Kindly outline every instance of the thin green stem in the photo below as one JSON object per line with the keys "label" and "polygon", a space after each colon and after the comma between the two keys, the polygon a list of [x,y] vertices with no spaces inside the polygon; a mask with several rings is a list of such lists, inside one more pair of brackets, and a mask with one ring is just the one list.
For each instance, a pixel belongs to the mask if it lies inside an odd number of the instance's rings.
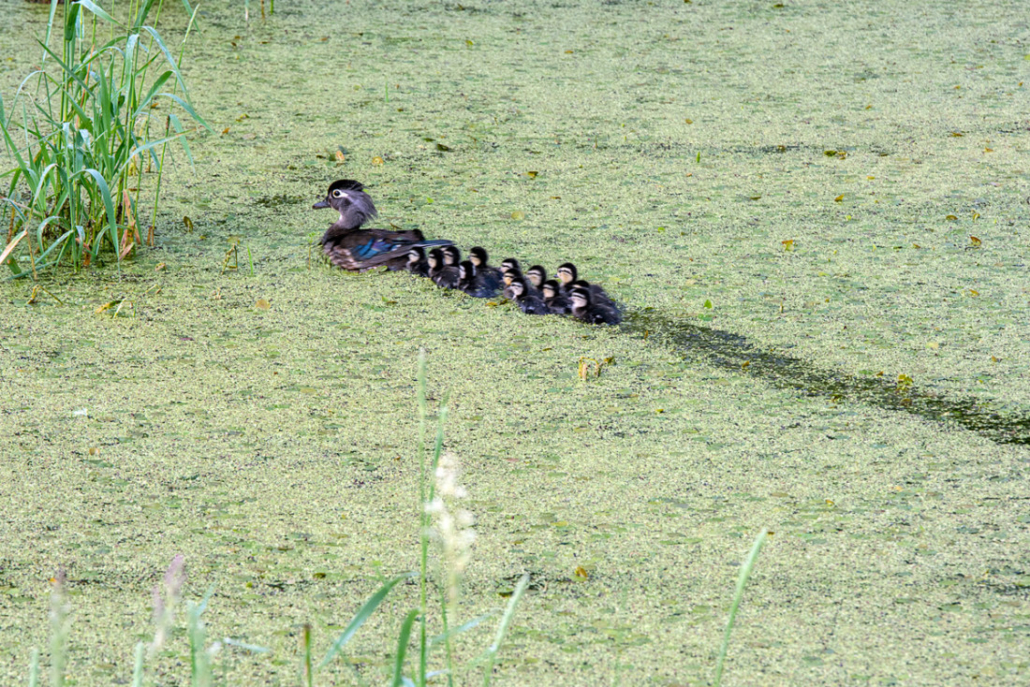
{"label": "thin green stem", "polygon": [[730,638],[737,614],[743,595],[745,587],[751,574],[767,535],[767,529],[763,528],[756,538],[746,561],[739,574],[733,601],[731,605],[729,616],[717,662],[713,682],[713,687],[720,687],[725,659],[728,651]]}

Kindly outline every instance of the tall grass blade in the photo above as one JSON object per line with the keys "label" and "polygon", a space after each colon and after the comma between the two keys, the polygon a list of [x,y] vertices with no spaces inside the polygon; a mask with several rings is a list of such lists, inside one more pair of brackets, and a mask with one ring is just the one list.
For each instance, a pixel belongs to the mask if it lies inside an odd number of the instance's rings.
{"label": "tall grass blade", "polygon": [[728,650],[730,638],[736,617],[743,595],[745,587],[751,574],[767,535],[767,529],[763,528],[756,538],[746,561],[739,574],[733,601],[731,605],[728,621],[717,661],[713,683],[713,687],[720,687],[724,664]]}
{"label": "tall grass blade", "polygon": [[484,672],[484,686],[488,687],[491,681],[494,663],[497,655],[514,616],[515,610],[530,581],[529,573],[523,575],[512,594],[504,612],[493,642],[485,652],[486,666]]}
{"label": "tall grass blade", "polygon": [[206,609],[208,602],[214,591],[212,586],[205,594],[199,603],[189,603],[187,613],[187,632],[189,640],[191,663],[191,687],[212,687],[212,674],[209,655],[205,648],[207,632],[201,616]]}
{"label": "tall grass blade", "polygon": [[33,647],[30,654],[30,661],[28,683],[28,687],[38,687],[39,683],[39,648]]}
{"label": "tall grass blade", "polygon": [[489,618],[496,614],[495,610],[472,619],[455,628],[451,629],[444,633],[432,638],[429,642],[429,647],[432,648],[439,644],[447,641],[451,638],[469,630],[473,629]]}
{"label": "tall grass blade", "polygon": [[107,21],[118,26],[122,25],[100,7],[90,0],[78,0],[75,4],[85,8]]}
{"label": "tall grass blade", "polygon": [[145,642],[138,642],[135,647],[134,664],[132,687],[143,687],[144,665],[144,661],[146,646]]}
{"label": "tall grass blade", "polygon": [[403,668],[407,649],[410,638],[412,626],[419,613],[419,609],[412,609],[408,614],[402,623],[398,641],[394,664],[394,673],[392,683],[392,687],[401,687],[403,680]]}
{"label": "tall grass blade", "polygon": [[389,593],[399,582],[412,577],[415,573],[407,573],[398,576],[384,584],[376,593],[371,596],[359,610],[344,631],[333,644],[317,668],[321,668],[329,663],[350,640],[381,603]]}
{"label": "tall grass blade", "polygon": [[305,623],[303,627],[302,638],[302,687],[313,687],[314,683],[313,679],[312,658],[312,641],[311,624]]}

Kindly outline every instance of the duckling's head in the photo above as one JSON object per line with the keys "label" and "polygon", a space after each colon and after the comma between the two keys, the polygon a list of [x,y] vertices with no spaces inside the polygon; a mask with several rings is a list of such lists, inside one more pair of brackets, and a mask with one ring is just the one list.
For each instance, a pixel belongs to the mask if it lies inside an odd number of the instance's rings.
{"label": "duckling's head", "polygon": [[426,256],[424,249],[420,245],[409,249],[407,256],[407,263],[410,265],[415,265],[425,260]]}
{"label": "duckling's head", "polygon": [[581,287],[575,287],[570,294],[570,300],[573,308],[580,309],[588,307],[591,301],[589,289]]}
{"label": "duckling's head", "polygon": [[469,255],[469,259],[475,267],[479,268],[488,263],[488,253],[481,247],[477,246],[470,249]]}
{"label": "duckling's head", "polygon": [[539,289],[543,283],[547,278],[546,271],[541,265],[534,265],[528,269],[525,275],[528,281],[535,287]]}
{"label": "duckling's head", "polygon": [[504,271],[502,277],[503,280],[506,285],[510,285],[514,279],[522,279],[522,274],[520,270],[516,267],[511,267]]}
{"label": "duckling's head", "polygon": [[513,269],[519,271],[520,275],[521,273],[520,265],[517,259],[513,258],[506,258],[501,264],[500,269],[502,273]]}
{"label": "duckling's head", "polygon": [[555,297],[559,290],[559,285],[557,281],[553,280],[546,280],[540,287],[545,299],[550,299]]}
{"label": "duckling's head", "polygon": [[427,254],[427,262],[430,268],[434,270],[444,265],[444,256],[443,251],[439,248],[434,248]]}
{"label": "duckling's head", "polygon": [[447,245],[442,248],[444,261],[444,264],[450,266],[457,266],[461,261],[461,253],[459,247],[452,245]]}
{"label": "duckling's head", "polygon": [[473,279],[476,274],[476,268],[474,263],[470,260],[460,261],[459,266],[459,280],[466,281]]}
{"label": "duckling's head", "polygon": [[520,276],[511,278],[510,287],[512,293],[515,298],[520,298],[526,291],[526,281]]}
{"label": "duckling's head", "polygon": [[564,263],[557,269],[557,277],[561,280],[562,284],[567,284],[576,281],[577,277],[577,268],[571,263]]}
{"label": "duckling's head", "polygon": [[365,192],[362,184],[353,180],[339,180],[332,183],[329,188],[325,199],[313,205],[313,209],[321,209],[331,207],[340,213],[340,218],[337,223],[348,229],[356,229],[368,220],[377,217],[377,211],[370,196]]}

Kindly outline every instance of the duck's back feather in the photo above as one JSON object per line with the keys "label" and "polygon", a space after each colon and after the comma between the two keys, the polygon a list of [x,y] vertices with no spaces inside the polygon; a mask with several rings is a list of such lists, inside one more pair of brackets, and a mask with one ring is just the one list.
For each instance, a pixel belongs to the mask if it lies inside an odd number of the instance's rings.
{"label": "duck's back feather", "polygon": [[425,240],[421,231],[416,230],[400,232],[375,229],[370,230],[351,230],[343,232],[334,232],[330,230],[322,239],[323,250],[333,264],[344,269],[352,271],[362,271],[383,265],[399,258],[406,260],[407,250],[416,246],[424,247],[450,245],[451,241],[442,239],[432,240]]}

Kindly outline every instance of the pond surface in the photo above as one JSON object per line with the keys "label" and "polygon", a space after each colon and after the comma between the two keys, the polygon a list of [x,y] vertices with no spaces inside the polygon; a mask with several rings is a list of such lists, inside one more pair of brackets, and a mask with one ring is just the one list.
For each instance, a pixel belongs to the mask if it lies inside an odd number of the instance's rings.
{"label": "pond surface", "polygon": [[[704,685],[711,679],[739,566],[760,527],[773,530],[741,605],[724,684],[1014,684],[1027,680],[1030,623],[1027,485],[1030,399],[1027,259],[1030,33],[1023,3],[389,2],[279,1],[274,17],[243,19],[243,2],[204,4],[183,70],[195,105],[216,132],[192,137],[193,168],[178,151],[166,177],[155,246],[121,267],[46,276],[33,304],[28,281],[0,283],[0,674],[5,685],[25,682],[31,647],[48,648],[49,578],[66,569],[73,608],[70,674],[79,686],[130,680],[133,644],[152,635],[151,591],[176,553],[186,556],[189,600],[215,589],[205,618],[209,633],[271,648],[267,657],[226,648],[215,663],[231,684],[296,684],[301,626],[311,622],[319,657],[382,579],[418,566],[417,355],[427,350],[431,407],[450,391],[446,446],[460,459],[478,536],[463,590],[462,619],[499,608],[523,571],[533,576],[501,656],[495,684]],[[442,292],[427,281],[396,273],[347,274],[323,264],[313,246],[333,217],[310,208],[337,177],[362,180],[389,224],[553,268],[569,259],[623,303],[630,318],[620,328],[592,328]],[[418,591],[399,586],[319,684],[383,683],[400,623]],[[0,6],[0,89],[6,104],[38,59],[45,9],[10,1]],[[189,653],[182,633],[150,665],[156,684],[183,684]],[[474,658],[492,639],[493,620],[458,643],[460,658]],[[159,28],[177,44],[185,13],[170,1]],[[577,373],[583,357],[615,362],[586,382]]]}

